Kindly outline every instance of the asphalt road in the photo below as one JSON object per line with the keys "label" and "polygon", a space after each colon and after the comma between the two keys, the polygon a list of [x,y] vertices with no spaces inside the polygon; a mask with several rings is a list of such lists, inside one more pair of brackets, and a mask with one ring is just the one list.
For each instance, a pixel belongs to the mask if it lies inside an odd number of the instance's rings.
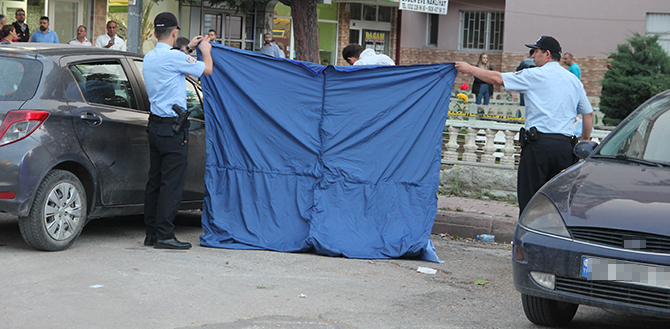
{"label": "asphalt road", "polygon": [[[180,212],[176,231],[178,238],[194,243],[194,248],[188,251],[157,250],[142,245],[144,235],[141,216],[96,220],[87,225],[78,240],[70,249],[60,252],[39,252],[31,249],[22,240],[15,217],[0,215],[0,328],[212,328],[216,329],[255,328],[536,328],[524,317],[519,294],[514,290],[511,275],[511,245],[452,239],[435,235],[432,239],[443,264],[411,260],[368,260],[327,257],[312,254],[218,249],[199,247],[198,238],[202,232],[197,214]],[[570,328],[668,328],[670,322],[581,306]],[[418,266],[436,269],[436,274],[417,273]],[[473,284],[477,280],[486,281],[484,285]]]}

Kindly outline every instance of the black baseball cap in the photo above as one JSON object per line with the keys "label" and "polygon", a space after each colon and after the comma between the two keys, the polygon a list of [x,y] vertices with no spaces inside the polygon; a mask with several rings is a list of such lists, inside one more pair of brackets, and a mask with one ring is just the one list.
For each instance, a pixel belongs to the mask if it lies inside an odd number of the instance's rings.
{"label": "black baseball cap", "polygon": [[158,28],[163,27],[177,27],[177,29],[180,29],[178,25],[178,22],[176,16],[170,12],[162,12],[155,17],[154,22],[154,27]]}
{"label": "black baseball cap", "polygon": [[526,44],[525,46],[530,48],[537,49],[541,49],[548,50],[552,53],[558,54],[560,55],[562,51],[561,47],[558,41],[554,38],[550,36],[542,36],[537,40],[535,44]]}

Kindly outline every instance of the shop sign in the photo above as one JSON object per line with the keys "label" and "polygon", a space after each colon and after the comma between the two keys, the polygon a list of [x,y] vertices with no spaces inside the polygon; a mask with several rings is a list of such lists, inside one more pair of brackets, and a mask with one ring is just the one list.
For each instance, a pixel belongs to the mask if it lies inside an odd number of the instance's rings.
{"label": "shop sign", "polygon": [[399,10],[406,10],[426,13],[446,15],[447,14],[448,0],[400,0],[399,5]]}

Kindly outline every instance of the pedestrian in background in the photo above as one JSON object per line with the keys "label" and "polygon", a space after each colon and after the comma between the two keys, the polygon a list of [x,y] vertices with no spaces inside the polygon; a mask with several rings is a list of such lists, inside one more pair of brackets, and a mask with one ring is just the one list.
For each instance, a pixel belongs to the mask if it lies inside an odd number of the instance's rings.
{"label": "pedestrian in background", "polygon": [[260,52],[266,55],[268,55],[274,57],[282,57],[283,53],[279,48],[277,45],[272,43],[272,35],[269,33],[265,33],[264,36],[264,44],[265,45],[261,46]]}
{"label": "pedestrian in background", "polygon": [[276,40],[272,38],[271,43],[278,47],[280,51],[279,53],[279,57],[284,58],[285,58],[285,54],[283,50],[279,47]]}
{"label": "pedestrian in background", "polygon": [[[527,58],[523,59],[519,65],[516,69],[516,71],[521,71],[525,69],[535,67],[533,58],[532,57],[534,50],[531,49]],[[525,95],[524,93],[520,93],[520,101],[519,105],[521,106],[525,106]]]}
{"label": "pedestrian in background", "polygon": [[522,147],[517,180],[517,191],[520,211],[520,215],[537,190],[557,174],[574,163],[573,150],[577,138],[573,135],[574,119],[580,113],[583,119],[581,140],[589,140],[593,124],[593,111],[586,95],[583,84],[573,75],[560,65],[561,49],[559,42],[551,36],[543,36],[534,44],[525,44],[532,49],[535,68],[516,72],[502,73],[472,66],[463,62],[456,62],[455,66],[460,73],[471,74],[488,83],[504,86],[508,90],[513,90],[526,93],[527,102],[525,126],[520,133],[520,140]]}
{"label": "pedestrian in background", "polygon": [[581,70],[579,66],[574,60],[573,55],[570,53],[564,53],[562,59],[563,63],[567,66],[568,66],[568,71],[569,71],[575,75],[578,79],[581,79]]}
{"label": "pedestrian in background", "polygon": [[[151,105],[148,132],[150,152],[150,162],[149,175],[145,193],[145,215],[146,235],[144,245],[160,249],[191,249],[191,243],[177,240],[173,232],[174,226],[173,222],[179,208],[184,187],[188,162],[188,120],[176,121],[178,114],[173,108],[177,106],[183,111],[187,109],[185,75],[189,74],[195,77],[212,74],[213,65],[209,37],[195,36],[186,47],[193,49],[198,46],[203,60],[199,61],[180,51],[173,50],[180,30],[176,16],[169,12],[162,12],[154,18],[155,35],[158,40],[157,46],[144,57],[143,72],[146,89]],[[175,123],[181,123],[179,130],[172,127]]]}
{"label": "pedestrian in background", "polygon": [[13,24],[16,32],[19,38],[18,41],[21,42],[28,42],[30,37],[30,30],[28,24],[25,23],[26,16],[26,12],[22,9],[16,9],[15,16],[16,20]]}
{"label": "pedestrian in background", "polygon": [[112,20],[109,20],[106,25],[107,33],[103,35],[97,37],[95,42],[95,46],[99,48],[104,48],[108,49],[126,51],[126,45],[123,39],[119,38],[117,34],[117,29],[118,27],[116,22]]}
{"label": "pedestrian in background", "polygon": [[[476,104],[478,105],[482,104],[482,98],[485,105],[489,105],[490,95],[491,97],[492,86],[478,78],[473,75],[474,83],[471,83],[472,87],[472,91],[476,97]],[[489,63],[489,58],[487,54],[481,53],[479,56],[476,67],[487,70],[494,70]]]}
{"label": "pedestrian in background", "polygon": [[217,35],[216,30],[212,29],[211,28],[208,32],[208,35],[211,41],[215,43],[219,43],[217,41]]}
{"label": "pedestrian in background", "polygon": [[362,46],[356,43],[351,43],[342,50],[342,55],[346,62],[350,65],[395,65],[394,61],[386,55],[382,54],[378,54],[372,49],[366,49],[364,50]]}
{"label": "pedestrian in background", "polygon": [[51,30],[49,27],[50,25],[48,16],[42,16],[40,19],[40,26],[39,30],[32,34],[30,38],[30,42],[47,43],[59,43],[59,38],[55,31]]}
{"label": "pedestrian in background", "polygon": [[179,50],[185,53],[186,54],[191,54],[192,50],[188,47],[190,42],[186,37],[178,37],[176,41],[173,49]]}
{"label": "pedestrian in background", "polygon": [[1,30],[3,26],[7,24],[7,19],[5,15],[0,14],[0,30]]}
{"label": "pedestrian in background", "polygon": [[0,44],[10,44],[16,42],[18,42],[18,36],[16,33],[15,27],[12,25],[4,25],[0,31]]}
{"label": "pedestrian in background", "polygon": [[68,44],[72,45],[87,46],[92,46],[91,42],[87,39],[87,29],[84,25],[80,25],[77,29],[77,37],[69,41]]}

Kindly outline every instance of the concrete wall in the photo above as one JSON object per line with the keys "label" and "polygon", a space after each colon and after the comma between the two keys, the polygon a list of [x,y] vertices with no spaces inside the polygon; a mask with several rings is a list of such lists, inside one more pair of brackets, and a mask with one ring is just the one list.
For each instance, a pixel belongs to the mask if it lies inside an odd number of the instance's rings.
{"label": "concrete wall", "polygon": [[635,32],[645,35],[647,13],[670,13],[670,0],[638,0],[634,1],[622,0],[591,0],[587,1],[579,0],[547,1],[527,0],[506,0],[505,15],[504,52],[519,53],[527,51],[523,44],[535,42],[541,35],[552,35],[560,42],[564,52],[570,52],[578,56],[606,56],[616,49],[617,44],[625,43],[625,39]]}

